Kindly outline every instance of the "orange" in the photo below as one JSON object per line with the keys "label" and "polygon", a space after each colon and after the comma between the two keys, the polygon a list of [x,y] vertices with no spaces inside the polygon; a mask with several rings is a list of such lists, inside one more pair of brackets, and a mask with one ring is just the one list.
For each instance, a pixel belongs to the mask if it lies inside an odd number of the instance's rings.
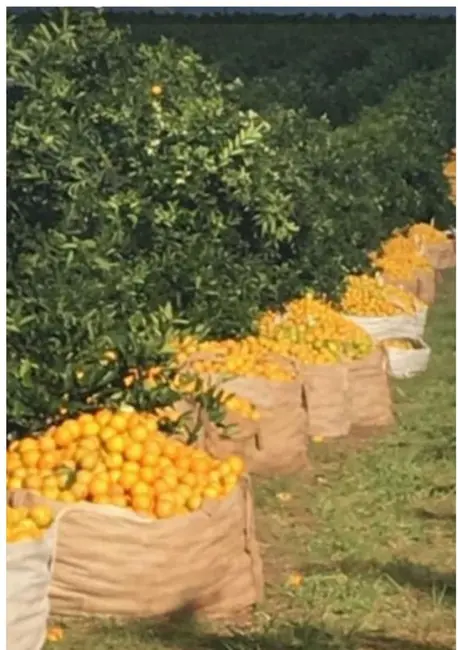
{"label": "orange", "polygon": [[176,459],[174,464],[176,469],[181,472],[182,472],[183,476],[189,470],[190,464],[190,458],[185,455],[181,455]]}
{"label": "orange", "polygon": [[107,409],[103,409],[95,413],[94,417],[96,421],[101,427],[105,427],[110,421],[112,417],[112,412]]}
{"label": "orange", "polygon": [[91,480],[88,486],[88,491],[89,495],[93,498],[103,495],[107,495],[110,487],[110,484],[108,480],[101,477],[96,477]]}
{"label": "orange", "polygon": [[204,473],[195,473],[196,483],[196,487],[205,487],[208,483],[208,475]]}
{"label": "orange", "polygon": [[78,449],[83,449],[91,451],[97,451],[100,447],[100,439],[94,436],[90,436],[92,437],[85,437],[80,441],[78,445]]}
{"label": "orange", "polygon": [[12,472],[12,477],[23,478],[25,478],[28,474],[28,469],[23,467],[19,467]]}
{"label": "orange", "polygon": [[145,452],[150,453],[158,457],[160,456],[161,452],[161,447],[158,441],[155,436],[155,438],[149,438],[145,441],[144,446],[144,448]]}
{"label": "orange", "polygon": [[143,443],[148,439],[149,434],[147,429],[143,424],[138,424],[130,430],[130,438],[136,442]]}
{"label": "orange", "polygon": [[8,447],[7,451],[10,452],[18,452],[18,451],[20,447],[20,441],[18,440],[14,440]]}
{"label": "orange", "polygon": [[180,453],[178,444],[175,443],[171,441],[169,441],[164,444],[162,451],[163,455],[171,459],[175,459],[179,456],[179,452]]}
{"label": "orange", "polygon": [[68,419],[62,423],[61,427],[69,431],[70,431],[73,440],[77,440],[80,436],[80,424],[77,420],[73,419]]}
{"label": "orange", "polygon": [[138,412],[134,411],[128,413],[129,416],[127,421],[127,425],[130,430],[131,430],[137,426],[137,424],[141,423],[141,416]]}
{"label": "orange", "polygon": [[137,474],[140,470],[140,466],[137,462],[133,461],[126,461],[123,466],[123,470],[131,472],[136,472]]}
{"label": "orange", "polygon": [[210,460],[204,457],[194,456],[191,457],[190,464],[190,468],[193,472],[201,474],[209,471],[210,467]]}
{"label": "orange", "polygon": [[76,443],[70,443],[66,448],[62,448],[60,451],[61,458],[64,460],[69,460],[73,459],[78,450]]}
{"label": "orange", "polygon": [[16,452],[7,451],[7,470],[9,473],[14,471],[17,469],[21,468],[22,464],[20,454]]}
{"label": "orange", "polygon": [[100,429],[100,425],[93,418],[91,421],[85,422],[81,424],[80,430],[81,436],[86,437],[95,436],[99,433]]}
{"label": "orange", "polygon": [[53,435],[56,445],[61,448],[68,447],[66,446],[70,445],[74,438],[72,431],[67,422],[66,426],[63,425],[58,428]]}
{"label": "orange", "polygon": [[124,461],[122,454],[117,452],[109,453],[105,458],[105,464],[108,469],[117,469],[122,468]]}
{"label": "orange", "polygon": [[153,85],[151,88],[151,94],[156,97],[158,97],[162,95],[163,91],[162,87],[158,85]]}
{"label": "orange", "polygon": [[218,485],[211,484],[203,490],[203,494],[204,498],[208,498],[215,499],[219,497],[220,495],[220,489]]}
{"label": "orange", "polygon": [[122,475],[122,469],[116,469],[109,469],[108,474],[110,479],[113,483],[117,483],[121,477]]}
{"label": "orange", "polygon": [[79,501],[86,500],[89,494],[89,490],[87,485],[80,483],[76,482],[70,489],[70,490],[75,498],[76,501]]}
{"label": "orange", "polygon": [[109,485],[109,489],[108,492],[110,496],[124,496],[124,490],[122,486],[118,484],[112,483]]}
{"label": "orange", "polygon": [[94,475],[102,473],[107,474],[107,469],[106,464],[100,457],[98,462],[92,471],[92,475]]}
{"label": "orange", "polygon": [[173,466],[172,461],[172,460],[167,457],[161,455],[158,459],[157,464],[159,468],[165,469]]}
{"label": "orange", "polygon": [[192,488],[196,486],[197,484],[197,478],[195,474],[189,472],[184,475],[180,478],[180,482]]}
{"label": "orange", "polygon": [[111,500],[110,496],[104,494],[96,496],[91,501],[95,504],[106,505],[110,505],[111,504]]}
{"label": "orange", "polygon": [[39,528],[46,528],[52,523],[53,519],[53,514],[49,507],[37,505],[30,508],[29,513],[30,518],[32,519]]}
{"label": "orange", "polygon": [[59,489],[56,487],[43,487],[41,490],[41,495],[46,498],[50,500],[58,500],[59,496]]}
{"label": "orange", "polygon": [[55,452],[51,451],[47,451],[42,454],[38,461],[37,466],[40,469],[53,469],[57,464],[59,460],[58,456]]}
{"label": "orange", "polygon": [[191,511],[195,511],[199,509],[201,507],[202,503],[202,498],[198,495],[194,495],[189,498],[186,503],[187,508]]}
{"label": "orange", "polygon": [[152,507],[152,499],[151,495],[147,494],[140,494],[138,495],[134,495],[132,498],[131,506],[133,510],[143,512],[150,512]]}
{"label": "orange", "polygon": [[151,495],[151,486],[146,483],[147,482],[137,480],[137,482],[131,487],[130,491],[132,495],[132,496],[145,495]]}
{"label": "orange", "polygon": [[170,468],[170,470],[165,470],[162,474],[162,479],[166,485],[170,488],[175,488],[178,484],[178,480],[176,474],[173,469],[174,468]]}
{"label": "orange", "polygon": [[98,453],[90,451],[86,453],[83,449],[83,452],[79,461],[78,464],[81,469],[92,470],[96,467],[99,461],[99,457]]}
{"label": "orange", "polygon": [[57,475],[53,474],[47,476],[42,479],[42,484],[44,488],[56,488],[58,487],[59,479]]}
{"label": "orange", "polygon": [[226,460],[220,464],[219,469],[219,473],[221,477],[223,477],[227,476],[232,473],[232,468],[230,463]]}
{"label": "orange", "polygon": [[127,424],[130,414],[126,412],[127,413],[117,413],[113,415],[110,422],[110,426],[119,432],[125,432],[127,428]]}
{"label": "orange", "polygon": [[64,502],[67,503],[75,503],[76,500],[74,494],[69,490],[65,490],[61,492],[60,491],[59,500]]}
{"label": "orange", "polygon": [[108,440],[104,441],[104,445],[107,450],[111,452],[115,452],[122,453],[125,448],[126,442],[123,436],[119,435],[112,436]]}
{"label": "orange", "polygon": [[140,468],[139,477],[141,480],[149,484],[152,484],[158,476],[158,473],[156,469],[152,467],[145,466]]}
{"label": "orange", "polygon": [[242,458],[238,456],[232,455],[227,458],[226,461],[230,466],[233,472],[237,475],[241,475],[243,472],[245,468],[244,462]]}
{"label": "orange", "polygon": [[42,480],[39,476],[35,475],[30,475],[32,476],[27,476],[23,481],[23,486],[28,489],[36,491],[40,491],[42,487]]}
{"label": "orange", "polygon": [[109,503],[112,505],[119,507],[127,507],[128,503],[127,498],[123,495],[117,495],[113,496],[109,496]]}
{"label": "orange", "polygon": [[46,640],[49,642],[53,642],[60,641],[64,638],[64,632],[62,628],[60,627],[55,627],[57,626],[50,628],[47,632],[47,636]]}
{"label": "orange", "polygon": [[181,483],[177,486],[176,490],[176,494],[185,499],[185,502],[191,497],[193,493],[191,487],[187,485]]}
{"label": "orange", "polygon": [[117,435],[117,430],[112,427],[107,425],[103,427],[100,431],[99,435],[100,439],[104,442],[106,442]]}
{"label": "orange", "polygon": [[79,427],[81,431],[82,425],[93,422],[94,418],[94,416],[90,413],[83,413],[77,418],[77,422],[79,426]]}
{"label": "orange", "polygon": [[218,471],[216,470],[211,470],[208,474],[208,479],[210,483],[218,483],[220,479],[220,475]]}
{"label": "orange", "polygon": [[31,450],[30,451],[26,451],[22,453],[21,457],[22,463],[25,467],[29,468],[33,468],[37,466],[41,454],[37,451]]}
{"label": "orange", "polygon": [[56,443],[54,438],[53,438],[49,435],[43,435],[39,440],[39,448],[41,451],[46,452],[53,451],[56,447]]}
{"label": "orange", "polygon": [[161,478],[156,480],[153,484],[153,489],[155,494],[160,495],[160,494],[167,493],[170,489],[166,482]]}
{"label": "orange", "polygon": [[154,511],[155,515],[160,519],[172,517],[175,513],[176,506],[172,501],[159,498],[156,504]]}
{"label": "orange", "polygon": [[38,441],[34,438],[28,437],[30,438],[25,438],[20,441],[19,444],[19,451],[21,454],[27,451],[36,450],[38,447]]}
{"label": "orange", "polygon": [[92,475],[90,471],[85,469],[82,469],[76,472],[76,482],[84,485],[88,485],[92,478]]}
{"label": "orange", "polygon": [[130,471],[125,471],[123,468],[122,474],[119,480],[119,485],[123,487],[125,491],[126,490],[130,490],[132,487],[138,480],[138,473]]}
{"label": "orange", "polygon": [[158,432],[158,427],[157,420],[154,418],[146,418],[144,421],[144,425],[146,428],[149,434],[154,434]]}
{"label": "orange", "polygon": [[141,443],[137,442],[133,442],[127,444],[124,450],[124,457],[128,460],[137,461],[141,459],[143,455],[143,447]]}
{"label": "orange", "polygon": [[143,467],[147,466],[152,467],[156,466],[160,457],[156,454],[149,451],[148,451],[143,454],[143,455],[140,462]]}

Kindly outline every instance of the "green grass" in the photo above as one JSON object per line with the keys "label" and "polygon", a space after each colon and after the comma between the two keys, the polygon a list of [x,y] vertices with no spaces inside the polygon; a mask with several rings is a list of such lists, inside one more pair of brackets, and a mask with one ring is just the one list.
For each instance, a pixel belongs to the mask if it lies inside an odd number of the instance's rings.
{"label": "green grass", "polygon": [[[256,481],[258,532],[263,551],[267,584],[265,604],[258,608],[251,627],[231,631],[196,625],[192,621],[174,620],[166,624],[142,621],[127,623],[75,620],[65,622],[65,639],[58,645],[64,650],[294,650],[447,650],[455,647],[455,273],[449,271],[440,287],[438,303],[431,309],[426,338],[433,351],[428,372],[417,378],[392,383],[399,425],[395,434],[315,445],[311,450],[315,472],[286,479]],[[298,572],[303,582],[296,587],[287,587],[288,575]]]}

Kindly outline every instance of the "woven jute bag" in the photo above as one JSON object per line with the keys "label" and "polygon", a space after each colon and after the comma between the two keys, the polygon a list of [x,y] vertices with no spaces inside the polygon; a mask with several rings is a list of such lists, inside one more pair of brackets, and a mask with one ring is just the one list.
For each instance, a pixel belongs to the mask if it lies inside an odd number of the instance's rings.
{"label": "woven jute bag", "polygon": [[158,617],[185,610],[199,617],[230,619],[247,613],[263,597],[263,580],[262,563],[255,535],[253,507],[250,479],[244,476],[231,494],[219,500],[206,500],[200,510],[190,514],[162,520],[154,520],[127,509],[84,502],[68,505],[48,500],[30,491],[19,490],[11,493],[11,501],[16,505],[49,504],[59,516],[56,522],[56,539],[50,596],[51,614],[77,616]]}

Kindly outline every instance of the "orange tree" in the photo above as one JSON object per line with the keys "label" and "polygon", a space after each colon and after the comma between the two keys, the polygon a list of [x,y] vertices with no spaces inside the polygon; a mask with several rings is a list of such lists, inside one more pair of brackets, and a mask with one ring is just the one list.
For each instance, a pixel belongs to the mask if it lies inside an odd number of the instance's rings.
{"label": "orange tree", "polygon": [[[127,366],[165,363],[164,341],[173,322],[172,311],[193,328],[202,323],[213,336],[240,335],[249,331],[259,310],[296,296],[308,287],[336,296],[346,274],[367,268],[367,255],[395,225],[404,225],[406,219],[427,217],[427,202],[444,196],[442,182],[431,170],[447,137],[441,126],[428,131],[422,120],[448,121],[439,90],[450,81],[448,71],[428,89],[429,81],[414,82],[386,107],[368,114],[358,125],[334,131],[326,120],[312,120],[304,109],[296,111],[273,107],[265,118],[242,108],[238,83],[224,83],[191,51],[164,40],[155,46],[134,44],[122,30],[109,28],[99,13],[62,10],[54,20],[44,19],[24,36],[11,23],[8,33],[8,74],[27,87],[24,98],[8,110],[8,417],[14,429],[36,429],[45,419],[58,413],[68,393],[79,409],[94,395],[116,394]],[[98,367],[89,386],[74,381],[81,364],[98,364],[104,350],[124,350],[109,380]],[[156,327],[151,320],[169,304],[169,320]],[[422,189],[422,171],[432,183],[431,189]],[[422,93],[426,108],[415,117]]]}

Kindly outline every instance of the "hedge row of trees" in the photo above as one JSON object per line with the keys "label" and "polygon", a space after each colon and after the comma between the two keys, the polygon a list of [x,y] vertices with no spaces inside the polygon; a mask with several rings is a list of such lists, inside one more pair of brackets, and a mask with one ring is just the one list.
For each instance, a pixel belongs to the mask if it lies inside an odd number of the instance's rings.
{"label": "hedge row of trees", "polygon": [[[26,36],[11,23],[8,30],[8,74],[26,86],[24,99],[8,107],[8,415],[10,429],[37,428],[62,405],[62,395],[71,393],[78,403],[133,365],[151,363],[166,353],[165,342],[174,327],[200,328],[215,337],[246,335],[260,310],[280,304],[312,287],[337,299],[347,273],[368,270],[367,254],[395,227],[434,216],[445,225],[455,217],[441,169],[443,155],[454,143],[455,60],[450,57],[441,68],[408,77],[379,107],[367,109],[355,125],[333,129],[327,118],[313,119],[307,110],[270,106],[263,116],[243,107],[243,85],[222,80],[192,50],[163,39],[158,45],[137,44],[122,30],[110,28],[101,14],[63,10],[58,17],[38,24]],[[111,379],[94,372],[93,385],[80,386],[75,378],[76,370],[108,349],[120,349],[122,360]]]}

